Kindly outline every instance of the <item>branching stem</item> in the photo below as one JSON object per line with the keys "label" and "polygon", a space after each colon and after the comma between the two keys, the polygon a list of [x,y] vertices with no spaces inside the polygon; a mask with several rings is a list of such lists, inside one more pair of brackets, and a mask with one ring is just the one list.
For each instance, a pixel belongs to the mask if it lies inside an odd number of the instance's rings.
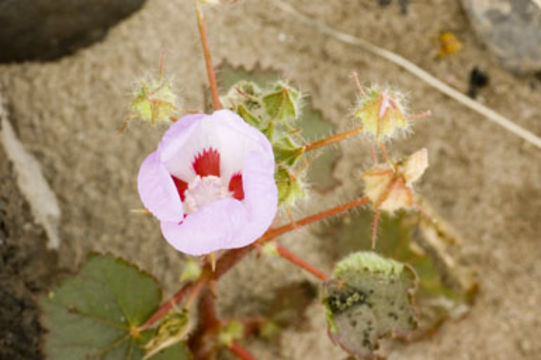
{"label": "branching stem", "polygon": [[229,350],[239,358],[245,360],[256,360],[256,358],[252,355],[237,342],[233,342],[229,347]]}
{"label": "branching stem", "polygon": [[322,139],[313,142],[309,144],[304,146],[303,151],[307,152],[335,143],[339,142],[362,132],[362,127],[358,127],[351,130],[336,134],[332,136]]}
{"label": "branching stem", "polygon": [[209,281],[216,280],[222,276],[239,262],[257,246],[269,242],[277,237],[301,227],[344,212],[357,207],[367,204],[370,200],[366,197],[362,197],[310,216],[289,223],[280,227],[270,229],[254,243],[245,247],[228,251],[217,260],[215,271],[212,271],[209,264],[205,267],[200,279],[195,283],[191,283],[186,285],[174,295],[172,299],[163,304],[151,317],[143,326],[142,329],[146,329],[165,315],[174,305],[182,301],[184,297],[192,291],[202,281],[205,288]]}
{"label": "branching stem", "polygon": [[196,291],[198,292],[201,290],[208,280],[207,278],[202,276],[197,282],[184,285],[172,298],[161,306],[143,325],[139,330],[142,331],[153,325],[157,321],[160,319],[173,308],[173,306],[179,303],[183,300],[186,295],[191,294]]}
{"label": "branching stem", "polygon": [[309,263],[301,259],[286,249],[280,244],[276,242],[276,247],[278,254],[287,260],[309,272],[315,276],[323,281],[328,281],[328,276],[320,270],[315,267]]}
{"label": "branching stem", "polygon": [[221,109],[221,106],[214,67],[213,67],[208,38],[207,32],[204,20],[204,15],[198,0],[195,0],[196,6],[196,14],[198,27],[205,60],[207,74],[212,97],[215,111]]}

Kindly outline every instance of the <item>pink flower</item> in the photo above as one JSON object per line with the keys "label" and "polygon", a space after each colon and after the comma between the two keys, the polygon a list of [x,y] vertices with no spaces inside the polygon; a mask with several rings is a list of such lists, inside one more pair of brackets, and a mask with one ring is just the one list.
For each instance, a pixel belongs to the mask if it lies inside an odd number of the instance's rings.
{"label": "pink flower", "polygon": [[192,255],[203,255],[217,250],[243,247],[253,242],[265,232],[271,224],[277,211],[277,189],[274,177],[275,162],[271,144],[260,131],[244,122],[239,116],[229,110],[219,110],[210,115],[202,114],[185,116],[172,125],[164,135],[158,149],[149,155],[142,164],[138,176],[138,190],[144,206],[160,220],[162,233],[169,243],[179,251]]}

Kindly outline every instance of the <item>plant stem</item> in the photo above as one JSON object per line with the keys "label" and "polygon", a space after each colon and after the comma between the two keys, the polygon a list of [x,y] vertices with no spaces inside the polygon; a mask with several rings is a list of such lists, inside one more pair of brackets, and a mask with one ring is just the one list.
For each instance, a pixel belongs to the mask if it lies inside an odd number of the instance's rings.
{"label": "plant stem", "polygon": [[233,342],[229,347],[229,350],[239,358],[245,360],[256,360],[256,358],[252,355],[245,349],[238,344],[237,342]]}
{"label": "plant stem", "polygon": [[292,263],[300,267],[309,272],[323,281],[328,281],[328,276],[324,273],[312,265],[305,261],[301,259],[286,249],[280,244],[276,242],[276,248],[280,256],[281,256]]}
{"label": "plant stem", "polygon": [[257,242],[259,244],[263,244],[279,236],[296,229],[329,217],[343,212],[351,209],[357,207],[367,204],[370,200],[366,197],[362,197],[346,203],[310,216],[304,218],[277,228],[273,228],[267,231]]}
{"label": "plant stem", "polygon": [[168,301],[160,306],[160,307],[142,326],[140,330],[145,330],[157,321],[163,317],[166,313],[170,311],[173,306],[181,302],[187,294],[193,294],[193,292],[201,290],[208,280],[206,277],[202,276],[197,282],[193,283],[189,283],[185,285]]}
{"label": "plant stem", "polygon": [[218,317],[214,298],[211,291],[208,288],[203,291],[199,305],[199,311],[200,319],[203,324],[203,328],[207,330],[214,329],[219,327],[221,322]]}
{"label": "plant stem", "polygon": [[379,146],[382,154],[386,162],[391,168],[394,171],[396,171],[396,168],[394,164],[390,158],[383,143],[381,142],[379,142]]}
{"label": "plant stem", "polygon": [[198,0],[195,0],[196,6],[196,13],[198,28],[199,32],[205,60],[207,74],[215,110],[221,109],[221,105],[220,101],[215,72],[212,64],[212,60],[210,50],[203,12],[199,3]]}
{"label": "plant stem", "polygon": [[362,130],[362,126],[354,129],[347,131],[322,139],[316,141],[304,146],[303,151],[308,152],[319,148],[325,146],[344,140],[350,137],[359,134]]}
{"label": "plant stem", "polygon": [[257,245],[261,245],[272,240],[277,237],[293,230],[343,212],[356,207],[364,205],[370,201],[367,197],[362,197],[338,206],[304,218],[299,220],[293,221],[283,226],[270,229],[257,240],[254,244],[238,249],[231,250],[225,253],[217,262],[215,271],[213,274],[213,279],[218,279],[223,275],[243,258]]}
{"label": "plant stem", "polygon": [[370,200],[366,197],[362,197],[338,206],[304,218],[276,228],[270,229],[252,244],[242,248],[229,250],[217,260],[215,272],[212,272],[208,264],[204,269],[200,279],[195,283],[191,283],[186,285],[174,295],[174,297],[162,305],[142,327],[144,329],[151,325],[162,317],[172,308],[173,304],[178,304],[191,289],[195,288],[199,282],[203,282],[206,286],[209,280],[217,280],[233,267],[254,249],[256,245],[261,245],[274,239],[279,236],[296,229],[329,217],[366,204]]}

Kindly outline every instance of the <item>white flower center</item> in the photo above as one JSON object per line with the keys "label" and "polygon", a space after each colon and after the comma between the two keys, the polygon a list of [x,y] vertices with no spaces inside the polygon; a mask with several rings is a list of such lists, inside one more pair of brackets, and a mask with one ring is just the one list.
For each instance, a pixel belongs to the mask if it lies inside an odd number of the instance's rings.
{"label": "white flower center", "polygon": [[184,214],[190,214],[197,211],[204,206],[218,200],[231,197],[232,195],[228,188],[224,185],[219,177],[213,176],[207,176],[203,177],[197,176],[190,182],[185,192],[185,199],[183,203],[184,207]]}

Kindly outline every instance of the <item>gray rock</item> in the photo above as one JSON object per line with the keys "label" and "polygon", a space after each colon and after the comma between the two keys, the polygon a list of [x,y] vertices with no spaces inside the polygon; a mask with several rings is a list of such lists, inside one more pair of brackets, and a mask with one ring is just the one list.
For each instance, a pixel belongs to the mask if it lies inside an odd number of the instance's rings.
{"label": "gray rock", "polygon": [[464,6],[478,35],[491,51],[495,53],[505,67],[516,73],[525,73],[541,71],[541,0],[462,0]]}
{"label": "gray rock", "polygon": [[16,62],[30,60],[52,60],[71,53],[80,48],[91,44],[104,38],[109,28],[141,7],[146,0],[0,0],[0,62]]}
{"label": "gray rock", "polygon": [[60,244],[59,228],[61,213],[55,193],[53,192],[43,174],[39,163],[35,157],[25,149],[23,145],[18,139],[13,128],[8,120],[8,114],[4,107],[2,98],[0,96],[0,146],[3,146],[5,153],[12,164],[18,186],[21,193],[25,198],[29,205],[35,222],[43,227],[47,235],[48,241],[47,248],[57,250]]}

